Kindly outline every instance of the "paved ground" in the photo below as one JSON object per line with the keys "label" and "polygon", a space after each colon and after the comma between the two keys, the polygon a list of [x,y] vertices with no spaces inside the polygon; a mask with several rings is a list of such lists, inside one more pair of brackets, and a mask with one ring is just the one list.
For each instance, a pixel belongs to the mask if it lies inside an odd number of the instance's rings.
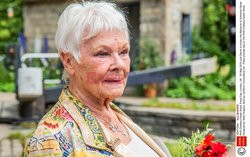
{"label": "paved ground", "polygon": [[23,149],[23,148],[19,140],[18,139],[14,140],[3,139],[2,141],[1,139],[0,146],[0,157],[21,157]]}
{"label": "paved ground", "polygon": [[15,94],[13,93],[0,93],[0,118],[18,118],[17,106],[18,102],[15,97]]}
{"label": "paved ground", "polygon": [[[12,134],[19,133],[24,135],[30,133],[31,129],[24,128],[14,124],[2,123],[0,123],[0,157],[21,157],[22,151],[23,151],[23,147],[19,139],[15,139],[11,140],[7,137]],[[0,93],[0,121],[6,121],[6,119],[8,119],[19,118],[18,113],[18,103],[16,99],[15,98],[15,94],[11,93]]]}
{"label": "paved ground", "polygon": [[5,124],[0,124],[0,131],[1,129],[0,139],[2,139],[6,137],[10,134],[11,130],[11,125]]}

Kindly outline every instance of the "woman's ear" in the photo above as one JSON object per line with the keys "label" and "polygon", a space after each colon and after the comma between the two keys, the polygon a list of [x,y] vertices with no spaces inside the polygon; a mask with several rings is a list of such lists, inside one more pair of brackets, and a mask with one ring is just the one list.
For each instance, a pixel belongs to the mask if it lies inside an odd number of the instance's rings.
{"label": "woman's ear", "polygon": [[74,69],[75,63],[77,61],[75,61],[73,56],[71,54],[62,52],[60,54],[60,59],[62,62],[64,66],[64,68],[67,72],[69,75],[73,75],[75,72],[75,67]]}

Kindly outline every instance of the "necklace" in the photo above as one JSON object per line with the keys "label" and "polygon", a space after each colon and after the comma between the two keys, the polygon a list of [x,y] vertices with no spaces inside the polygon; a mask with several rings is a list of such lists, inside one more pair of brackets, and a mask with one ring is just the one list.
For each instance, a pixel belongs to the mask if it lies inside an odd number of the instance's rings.
{"label": "necklace", "polygon": [[[123,136],[127,136],[127,135],[126,131],[120,130],[117,124],[112,124],[111,122],[107,122],[105,119],[98,115],[99,114],[94,111],[92,110],[91,109],[92,113],[95,113],[95,116],[99,117],[102,121],[109,125],[109,129],[113,132],[118,132],[122,134]],[[75,97],[80,100],[85,104],[87,103],[83,100],[81,99],[80,98],[78,95],[78,93],[75,89],[74,94],[75,92]]]}
{"label": "necklace", "polygon": [[105,123],[109,125],[109,129],[113,132],[117,132],[122,134],[123,136],[127,136],[127,135],[126,131],[124,131],[118,128],[120,127],[116,124],[114,124],[112,123],[107,121],[103,118],[98,115],[99,116],[95,115],[98,117],[99,117],[99,119],[103,121]]}

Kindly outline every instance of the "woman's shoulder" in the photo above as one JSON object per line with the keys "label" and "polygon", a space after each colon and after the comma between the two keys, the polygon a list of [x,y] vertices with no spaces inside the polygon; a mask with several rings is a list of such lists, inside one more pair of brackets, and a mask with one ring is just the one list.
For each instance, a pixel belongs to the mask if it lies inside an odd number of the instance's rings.
{"label": "woman's shoulder", "polygon": [[67,111],[58,103],[54,105],[54,106],[42,119],[39,123],[36,129],[31,137],[26,141],[25,150],[27,152],[37,152],[38,154],[42,152],[47,153],[47,151],[51,151],[52,150],[55,152],[59,153],[62,148],[60,148],[66,144],[67,146],[68,147],[64,150],[70,152],[71,149],[73,149],[71,144],[70,141],[72,134],[77,136],[77,134],[79,134],[78,128],[75,123],[74,121]]}
{"label": "woman's shoulder", "polygon": [[74,119],[71,116],[63,106],[59,103],[58,103],[54,105],[48,113],[46,113],[39,123],[37,129],[38,130],[42,130],[38,133],[45,131],[46,133],[48,129],[51,133],[55,133],[60,131],[66,127],[66,128],[69,127],[71,128],[74,127],[75,123]]}
{"label": "woman's shoulder", "polygon": [[58,103],[54,105],[48,113],[46,113],[39,123],[30,140],[31,142],[32,140],[32,138],[37,139],[47,140],[56,139],[60,137],[61,136],[70,136],[69,133],[73,130],[77,130],[77,126],[73,119],[70,115],[60,103]]}

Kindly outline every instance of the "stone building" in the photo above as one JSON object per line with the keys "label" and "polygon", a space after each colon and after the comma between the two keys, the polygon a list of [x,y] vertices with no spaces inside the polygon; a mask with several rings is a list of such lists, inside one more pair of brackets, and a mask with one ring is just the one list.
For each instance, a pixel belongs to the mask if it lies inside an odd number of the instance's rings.
{"label": "stone building", "polygon": [[[191,47],[191,35],[192,27],[200,25],[202,14],[202,0],[115,0],[127,13],[129,24],[130,22],[132,60],[137,55],[136,46],[136,41],[140,38],[146,37],[154,39],[158,45],[162,56],[165,60],[167,66],[170,62],[170,57],[171,53],[175,53],[176,56],[180,56],[184,53],[189,52]],[[50,52],[56,52],[54,41],[54,37],[57,25],[57,21],[59,16],[62,11],[69,3],[73,1],[69,0],[24,0],[24,33],[27,38],[28,44],[28,49],[31,53],[33,51],[34,39],[37,34],[48,37],[49,41]]]}

